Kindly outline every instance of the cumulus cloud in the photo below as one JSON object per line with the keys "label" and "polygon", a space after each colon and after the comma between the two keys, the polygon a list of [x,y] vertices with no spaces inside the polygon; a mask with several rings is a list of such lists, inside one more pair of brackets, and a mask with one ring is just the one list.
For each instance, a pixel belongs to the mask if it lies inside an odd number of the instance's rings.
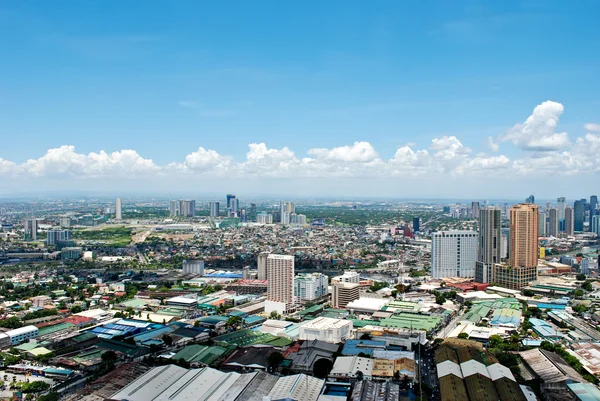
{"label": "cumulus cloud", "polygon": [[492,136],[488,137],[488,148],[493,152],[498,152],[499,150],[499,144]]}
{"label": "cumulus cloud", "polygon": [[199,147],[198,150],[187,155],[183,163],[171,163],[168,167],[179,170],[191,172],[203,172],[218,169],[225,169],[229,166],[230,158],[221,155],[216,151]]}
{"label": "cumulus cloud", "polygon": [[589,124],[585,124],[584,128],[588,131],[591,132],[599,132],[600,134],[600,124],[594,123],[587,123]]}
{"label": "cumulus cloud", "polygon": [[379,158],[378,154],[369,142],[357,142],[350,146],[335,147],[331,149],[321,148],[316,148],[308,150],[308,154],[315,156],[317,158],[329,161],[344,162],[370,162]]}
{"label": "cumulus cloud", "polygon": [[524,150],[531,151],[555,151],[563,149],[570,145],[569,137],[567,132],[556,133],[555,130],[560,118],[564,111],[564,106],[559,103],[551,101],[546,101],[534,108],[533,114],[529,116],[525,122],[516,124],[503,135],[500,139],[503,141],[511,141],[518,147]]}

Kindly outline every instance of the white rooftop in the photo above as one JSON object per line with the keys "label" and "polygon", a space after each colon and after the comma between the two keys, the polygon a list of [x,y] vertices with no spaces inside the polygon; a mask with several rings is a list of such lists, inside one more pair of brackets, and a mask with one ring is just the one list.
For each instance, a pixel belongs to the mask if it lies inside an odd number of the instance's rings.
{"label": "white rooftop", "polygon": [[498,363],[496,363],[487,367],[491,380],[495,381],[504,377],[516,382],[516,380],[509,368]]}
{"label": "white rooftop", "polygon": [[197,300],[193,298],[189,298],[181,296],[177,296],[179,297],[175,297],[167,299],[166,302],[174,302],[179,303],[190,304],[197,303]]}
{"label": "white rooftop", "polygon": [[367,298],[363,297],[356,300],[352,301],[346,305],[346,309],[353,309],[373,311],[374,312],[380,310],[384,306],[388,304],[392,299],[374,298]]}
{"label": "white rooftop", "polygon": [[461,370],[459,365],[454,362],[448,360],[437,364],[437,370],[439,379],[440,378],[447,376],[451,374],[457,377],[462,379],[463,377]]}
{"label": "white rooftop", "polygon": [[314,377],[303,374],[281,377],[270,391],[268,396],[273,400],[292,399],[302,401],[317,401],[324,385],[325,381]]}
{"label": "white rooftop", "polygon": [[460,367],[463,373],[464,378],[471,376],[475,374],[480,374],[484,376],[489,378],[490,375],[485,365],[477,361],[472,359],[472,360],[467,361],[460,364]]}
{"label": "white rooftop", "polygon": [[308,322],[302,326],[307,329],[312,329],[325,330],[333,328],[341,328],[348,325],[352,325],[352,322],[346,320],[331,318],[324,317],[320,317],[313,320],[308,321]]}

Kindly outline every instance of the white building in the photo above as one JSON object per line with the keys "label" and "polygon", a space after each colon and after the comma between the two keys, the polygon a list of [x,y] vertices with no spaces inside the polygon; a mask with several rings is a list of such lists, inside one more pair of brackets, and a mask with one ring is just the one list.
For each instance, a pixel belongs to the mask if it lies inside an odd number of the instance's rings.
{"label": "white building", "polygon": [[182,269],[184,274],[185,273],[203,275],[204,275],[204,261],[202,260],[185,260],[184,259]]}
{"label": "white building", "polygon": [[257,279],[260,280],[267,280],[267,258],[269,254],[269,252],[262,252],[258,255],[257,260]]}
{"label": "white building", "polygon": [[209,204],[210,217],[219,217],[220,213],[220,202],[216,201],[210,201]]}
{"label": "white building", "polygon": [[121,199],[117,197],[116,202],[115,217],[117,220],[121,220],[122,218],[122,210]]}
{"label": "white building", "polygon": [[6,332],[5,334],[9,336],[11,345],[17,345],[30,339],[38,337],[38,327],[31,325],[30,326],[26,326],[12,330]]}
{"label": "white building", "polygon": [[[267,256],[266,264],[267,278],[268,282],[267,289],[267,301],[271,301],[265,304],[265,312],[270,313],[267,307],[273,302],[285,304],[285,310],[294,305],[294,256],[288,255],[281,255],[271,254]],[[280,308],[276,308],[276,312],[281,313]]]}
{"label": "white building", "polygon": [[345,271],[343,275],[334,277],[332,280],[334,282],[359,284],[360,282],[360,276],[358,272],[352,271]]}
{"label": "white building", "polygon": [[300,326],[299,337],[300,340],[318,340],[330,343],[339,343],[350,338],[353,329],[353,325],[351,321],[324,317],[319,317]]}
{"label": "white building", "polygon": [[478,244],[478,233],[474,231],[441,231],[432,234],[432,266],[431,271],[434,278],[460,277],[475,278],[475,265],[477,260]]}
{"label": "white building", "polygon": [[330,378],[345,379],[356,378],[359,371],[363,374],[363,379],[371,379],[373,369],[374,359],[355,356],[341,356],[336,359],[334,365],[329,375]]}
{"label": "white building", "polygon": [[47,240],[47,245],[55,245],[59,241],[66,241],[71,239],[71,232],[68,230],[52,229],[48,231]]}
{"label": "white building", "polygon": [[305,274],[298,274],[294,279],[296,299],[300,301],[311,301],[326,296],[328,293],[328,277],[321,273],[309,273]]}

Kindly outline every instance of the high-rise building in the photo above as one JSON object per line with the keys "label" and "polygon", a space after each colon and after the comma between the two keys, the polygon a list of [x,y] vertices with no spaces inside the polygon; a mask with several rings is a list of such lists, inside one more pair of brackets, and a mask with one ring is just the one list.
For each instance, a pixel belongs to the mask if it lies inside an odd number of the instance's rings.
{"label": "high-rise building", "polygon": [[360,276],[358,272],[352,271],[345,271],[342,276],[337,276],[332,279],[332,282],[348,283],[359,284],[360,282]]}
{"label": "high-rise building", "polygon": [[586,203],[587,203],[585,199],[581,199],[574,202],[574,231],[581,232],[584,230],[585,211]]}
{"label": "high-rise building", "polygon": [[477,260],[478,246],[478,236],[477,232],[471,231],[447,231],[443,232],[437,232],[432,234],[432,266],[431,270],[433,278],[458,277],[475,277],[475,265]]}
{"label": "high-rise building", "polygon": [[529,195],[531,196],[527,197],[525,203],[532,204],[536,203],[535,202],[535,198],[534,195]]}
{"label": "high-rise building", "polygon": [[261,212],[257,214],[257,222],[261,224],[273,224],[274,219],[272,214],[264,212]]}
{"label": "high-rise building", "polygon": [[[575,230],[575,217],[574,208],[567,206],[565,209],[565,226],[564,231],[566,235],[573,235]],[[582,224],[583,226],[583,221]]]}
{"label": "high-rise building", "polygon": [[479,226],[477,259],[475,271],[475,281],[482,283],[489,283],[493,276],[492,272],[494,264],[500,263],[502,258],[501,251],[502,230],[501,219],[501,208],[489,207],[480,209],[479,214]]}
{"label": "high-rise building", "polygon": [[213,201],[209,202],[209,213],[210,217],[219,217],[220,212],[219,208],[220,206],[220,202],[216,201]]}
{"label": "high-rise building", "polygon": [[183,273],[193,274],[204,275],[204,261],[195,259],[193,260],[185,260],[183,261],[182,270]]}
{"label": "high-rise building", "polygon": [[538,230],[539,236],[546,236],[547,234],[547,221],[548,213],[546,212],[540,211],[539,214],[538,221],[539,225]]}
{"label": "high-rise building", "polygon": [[281,224],[284,225],[289,225],[290,223],[291,214],[288,212],[286,211],[285,210],[281,216]]}
{"label": "high-rise building", "polygon": [[71,217],[67,216],[63,216],[59,218],[59,223],[61,228],[67,228],[71,226]]}
{"label": "high-rise building", "polygon": [[558,237],[560,231],[559,228],[560,227],[559,222],[559,217],[558,209],[556,208],[551,208],[549,211],[548,228],[547,235],[550,236],[554,237]]}
{"label": "high-rise building", "polygon": [[413,220],[413,232],[420,232],[420,217],[414,217]]}
{"label": "high-rise building", "polygon": [[257,257],[257,279],[260,280],[266,280],[268,279],[267,274],[267,258],[269,254],[269,252],[261,252]]}
{"label": "high-rise building", "polygon": [[238,217],[239,201],[234,194],[227,194],[226,199],[227,205],[226,203],[227,209],[227,217]]}
{"label": "high-rise building", "polygon": [[169,213],[171,217],[178,216],[180,213],[180,202],[176,200],[171,200],[169,206]]}
{"label": "high-rise building", "polygon": [[564,197],[560,197],[558,198],[557,199],[558,219],[559,225],[559,232],[563,232],[564,230],[565,209],[566,207],[566,198]]}
{"label": "high-rise building", "polygon": [[294,213],[295,213],[295,206],[294,202],[287,202],[286,205],[286,211],[291,214]]}
{"label": "high-rise building", "polygon": [[480,208],[480,204],[478,201],[474,201],[473,203],[472,201],[471,210],[472,218],[476,220],[479,219]]}
{"label": "high-rise building", "polygon": [[122,210],[121,199],[117,197],[116,201],[115,216],[116,220],[121,220],[122,218]]}
{"label": "high-rise building", "polygon": [[593,215],[591,219],[591,232],[596,233],[599,237],[600,235],[600,215]]}
{"label": "high-rise building", "polygon": [[252,222],[256,222],[257,220],[257,210],[256,203],[251,203],[250,206],[248,213],[248,220]]}
{"label": "high-rise building", "polygon": [[23,223],[24,227],[24,239],[26,240],[30,240],[34,241],[37,240],[37,228],[38,230],[37,219],[35,217],[31,218],[25,219]]}
{"label": "high-rise building", "polygon": [[195,200],[180,200],[179,213],[180,216],[185,217],[194,217],[195,215],[195,208],[196,210]]}
{"label": "high-rise building", "polygon": [[359,283],[343,282],[332,283],[332,307],[340,309],[345,308],[347,304],[355,300],[359,299],[360,295],[360,287]]}
{"label": "high-rise building", "polygon": [[538,206],[533,204],[516,204],[510,211],[510,244],[509,265],[514,268],[517,267],[524,267],[526,268],[533,267],[537,268],[538,258],[538,229],[539,225],[538,220]]}
{"label": "high-rise building", "polygon": [[[276,303],[281,305],[280,311],[286,312],[294,303],[294,256],[290,255],[282,255],[270,254],[267,258],[266,268],[267,272],[267,299],[271,304]],[[265,311],[267,311],[267,305],[265,305]],[[269,308],[273,309],[273,305]]]}
{"label": "high-rise building", "polygon": [[48,232],[47,241],[47,245],[55,245],[60,241],[67,241],[71,239],[71,233],[69,230],[51,229]]}
{"label": "high-rise building", "polygon": [[306,273],[304,274],[299,274],[294,278],[295,292],[296,299],[303,302],[316,300],[325,296],[328,294],[328,277],[321,273]]}
{"label": "high-rise building", "polygon": [[284,214],[287,213],[287,209],[286,204],[284,200],[280,200],[279,210],[280,216],[280,223],[285,225]]}
{"label": "high-rise building", "polygon": [[591,225],[592,216],[596,213],[593,213],[596,211],[598,203],[598,198],[596,195],[592,195],[591,197],[590,195],[590,201],[589,205],[590,213],[590,227]]}

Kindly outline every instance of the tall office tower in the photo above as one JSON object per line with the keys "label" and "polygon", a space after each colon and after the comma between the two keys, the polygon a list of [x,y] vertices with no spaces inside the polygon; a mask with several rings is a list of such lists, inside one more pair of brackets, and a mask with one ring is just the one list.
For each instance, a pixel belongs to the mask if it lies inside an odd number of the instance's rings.
{"label": "tall office tower", "polygon": [[585,199],[581,199],[583,200],[578,200],[574,202],[574,231],[582,232],[584,229],[584,221],[586,201]]}
{"label": "tall office tower", "polygon": [[547,220],[548,214],[549,213],[540,211],[539,214],[538,221],[539,225],[538,232],[540,236],[546,236],[547,234]]}
{"label": "tall office tower", "polygon": [[437,232],[432,234],[432,250],[431,254],[432,260],[432,277],[436,278],[455,277],[462,277],[475,278],[475,265],[477,260],[478,246],[478,234],[474,231],[447,231],[445,232]]}
{"label": "tall office tower", "polygon": [[266,280],[268,279],[267,272],[267,258],[269,254],[269,252],[261,252],[257,257],[257,269],[258,273],[257,278],[259,280]]}
{"label": "tall office tower", "polygon": [[332,306],[335,308],[341,309],[345,308],[347,304],[355,300],[359,299],[360,295],[360,287],[359,283],[343,282],[332,283]]}
{"label": "tall office tower", "polygon": [[121,220],[122,218],[122,209],[121,200],[122,199],[118,198],[116,200],[116,207],[115,212],[116,210],[115,216],[116,220]]}
{"label": "tall office tower", "polygon": [[[598,203],[598,198],[596,195],[592,195],[591,197],[590,195],[590,209],[591,211],[595,211],[597,207]],[[592,215],[591,213],[590,215]]]}
{"label": "tall office tower", "polygon": [[[294,304],[294,256],[290,255],[281,255],[271,254],[267,256],[266,268],[268,280],[267,289],[267,301],[283,304],[279,307],[285,312],[288,308]],[[267,309],[267,304],[264,308]]]}
{"label": "tall office tower", "polygon": [[[564,231],[566,235],[573,235],[575,230],[575,221],[574,208],[567,206],[565,209],[565,231]],[[581,224],[583,225],[583,221]]]}
{"label": "tall office tower", "polygon": [[591,231],[599,236],[600,236],[600,215],[593,215],[591,219]]}
{"label": "tall office tower", "polygon": [[471,206],[472,218],[475,219],[479,219],[480,205],[478,201],[474,201]]}
{"label": "tall office tower", "polygon": [[475,281],[482,283],[489,283],[493,276],[493,267],[495,263],[500,263],[502,258],[501,251],[502,230],[501,219],[501,209],[493,207],[480,209],[479,216],[479,224],[478,245],[477,258],[475,270]]}
{"label": "tall office tower", "polygon": [[564,197],[558,197],[557,200],[558,219],[559,225],[559,232],[563,232],[564,230],[564,222],[565,214],[566,202],[566,198]]}
{"label": "tall office tower", "polygon": [[280,222],[281,224],[285,224],[284,221],[284,213],[288,212],[287,211],[286,204],[284,200],[280,200],[279,211],[280,215]]}
{"label": "tall office tower", "polygon": [[26,240],[30,240],[34,241],[37,240],[37,228],[38,230],[37,220],[34,216],[33,218],[25,219],[23,223],[24,227],[24,239]]}
{"label": "tall office tower", "polygon": [[560,231],[559,228],[559,219],[558,214],[559,216],[558,209],[556,208],[551,208],[549,211],[549,219],[548,230],[547,235],[550,236],[554,237],[558,237]]}
{"label": "tall office tower", "polygon": [[306,273],[302,274],[298,274],[294,280],[296,298],[301,301],[312,301],[323,297],[328,294],[328,276],[321,273]]}
{"label": "tall office tower", "polygon": [[227,217],[237,217],[238,213],[239,202],[234,194],[227,194],[226,199],[227,205],[226,203],[227,209]]}
{"label": "tall office tower", "polygon": [[169,206],[169,214],[171,217],[178,216],[180,213],[180,202],[176,200],[171,200]]}
{"label": "tall office tower", "polygon": [[220,212],[219,208],[220,206],[220,202],[216,201],[213,201],[209,202],[209,211],[210,217],[219,217]]}
{"label": "tall office tower", "polygon": [[48,231],[47,242],[46,240],[47,245],[56,245],[58,241],[67,241],[71,239],[71,232],[68,230],[52,229]]}
{"label": "tall office tower", "polygon": [[256,203],[251,203],[250,206],[248,213],[248,220],[252,222],[256,222],[257,220],[257,210]]}
{"label": "tall office tower", "polygon": [[538,206],[533,204],[518,204],[513,206],[510,212],[510,244],[509,265],[512,267],[524,267],[526,268],[533,267],[537,268],[538,258],[538,229],[539,225],[538,220]]}
{"label": "tall office tower", "polygon": [[420,217],[414,217],[413,220],[413,232],[420,232]]}
{"label": "tall office tower", "polygon": [[529,195],[531,196],[527,197],[525,202],[529,204],[533,204],[535,203],[535,199],[534,195]]}

